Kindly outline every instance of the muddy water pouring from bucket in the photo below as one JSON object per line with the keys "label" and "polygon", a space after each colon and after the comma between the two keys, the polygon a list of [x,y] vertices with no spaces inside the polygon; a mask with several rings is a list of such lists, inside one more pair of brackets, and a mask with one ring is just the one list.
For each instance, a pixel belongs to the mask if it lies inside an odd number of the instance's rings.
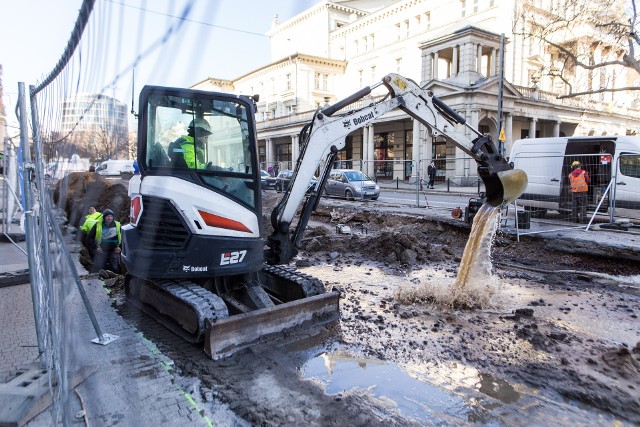
{"label": "muddy water pouring from bucket", "polygon": [[[492,275],[491,247],[498,225],[498,221],[502,207],[514,201],[525,190],[527,183],[527,176],[521,170],[509,170],[490,182],[501,187],[492,193],[500,195],[483,204],[474,217],[472,228],[459,267],[457,277],[453,280],[449,278],[434,279],[424,282],[417,288],[400,288],[396,294],[396,299],[403,303],[427,302],[457,308],[486,308],[496,306],[495,296],[498,290],[498,284]],[[495,186],[491,189],[496,190]]]}
{"label": "muddy water pouring from bucket", "polygon": [[472,286],[474,281],[485,281],[491,278],[491,247],[493,239],[498,223],[498,219],[501,209],[485,203],[478,211],[474,218],[471,232],[467,241],[456,279],[455,286],[461,289]]}

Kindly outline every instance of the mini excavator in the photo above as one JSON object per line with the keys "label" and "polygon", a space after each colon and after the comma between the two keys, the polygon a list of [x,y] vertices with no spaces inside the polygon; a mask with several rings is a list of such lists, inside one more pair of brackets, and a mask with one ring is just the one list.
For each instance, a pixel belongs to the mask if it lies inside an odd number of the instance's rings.
{"label": "mini excavator", "polygon": [[[122,260],[126,268],[125,287],[128,298],[141,306],[150,315],[189,342],[204,343],[204,350],[213,359],[225,358],[238,351],[272,339],[334,324],[339,320],[339,292],[326,291],[322,281],[297,271],[289,265],[295,256],[312,213],[316,209],[337,153],[344,148],[346,136],[397,107],[425,125],[433,135],[442,135],[477,161],[479,175],[485,183],[487,202],[495,206],[510,203],[524,191],[528,180],[522,170],[514,170],[498,152],[490,137],[482,135],[430,91],[423,89],[413,81],[397,74],[389,74],[380,81],[324,109],[319,108],[300,133],[300,152],[289,187],[271,214],[272,235],[262,236],[261,190],[255,118],[257,96],[252,97],[178,88],[145,86],[141,92],[139,108],[138,163],[141,172],[129,181],[130,223],[122,228],[123,242]],[[387,87],[388,97],[356,110],[342,111],[381,85]],[[468,126],[478,137],[471,140],[456,128],[456,124]],[[319,168],[319,177],[312,191],[308,192],[309,182]]]}

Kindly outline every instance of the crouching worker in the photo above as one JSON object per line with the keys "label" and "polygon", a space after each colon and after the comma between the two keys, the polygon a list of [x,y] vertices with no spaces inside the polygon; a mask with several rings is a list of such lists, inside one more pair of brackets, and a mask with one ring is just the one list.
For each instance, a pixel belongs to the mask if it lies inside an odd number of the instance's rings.
{"label": "crouching worker", "polygon": [[86,247],[88,246],[86,240],[88,234],[93,227],[102,217],[102,213],[98,212],[95,207],[91,206],[88,210],[88,214],[84,218],[84,220],[80,227],[80,240],[82,244]]}
{"label": "crouching worker", "polygon": [[121,226],[120,222],[114,220],[114,214],[112,210],[106,209],[102,214],[102,220],[96,222],[89,232],[87,238],[87,249],[89,250],[92,260],[92,267],[91,272],[99,272],[100,269],[109,270],[115,273],[119,273],[119,262],[121,250]]}

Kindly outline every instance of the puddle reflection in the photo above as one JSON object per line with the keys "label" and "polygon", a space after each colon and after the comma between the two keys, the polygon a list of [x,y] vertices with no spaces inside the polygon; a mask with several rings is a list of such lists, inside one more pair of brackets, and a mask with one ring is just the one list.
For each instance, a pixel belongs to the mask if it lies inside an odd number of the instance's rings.
{"label": "puddle reflection", "polygon": [[[422,422],[432,423],[436,420],[451,419],[488,423],[491,418],[484,408],[462,398],[454,392],[430,383],[424,378],[419,378],[411,375],[397,365],[389,364],[378,360],[357,358],[344,353],[329,354],[325,353],[307,362],[302,368],[302,373],[305,378],[312,378],[323,383],[328,394],[336,394],[354,389],[369,390],[375,397],[390,399],[396,403],[398,411],[404,415]],[[488,382],[485,386],[495,391],[495,386]]]}

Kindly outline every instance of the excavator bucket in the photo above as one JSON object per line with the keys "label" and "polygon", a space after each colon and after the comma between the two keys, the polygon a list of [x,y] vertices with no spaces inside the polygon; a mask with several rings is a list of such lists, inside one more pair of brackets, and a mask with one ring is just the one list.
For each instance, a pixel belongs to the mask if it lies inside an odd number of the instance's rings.
{"label": "excavator bucket", "polygon": [[505,206],[513,202],[523,193],[527,186],[528,180],[526,173],[519,169],[509,169],[494,173],[482,178],[485,185],[487,203],[493,206]]}
{"label": "excavator bucket", "polygon": [[300,338],[318,335],[323,333],[339,320],[339,292],[334,291],[302,299],[217,320],[206,319],[204,351],[213,359],[218,360],[224,358],[244,349],[270,341],[283,340],[284,337],[300,336]]}

